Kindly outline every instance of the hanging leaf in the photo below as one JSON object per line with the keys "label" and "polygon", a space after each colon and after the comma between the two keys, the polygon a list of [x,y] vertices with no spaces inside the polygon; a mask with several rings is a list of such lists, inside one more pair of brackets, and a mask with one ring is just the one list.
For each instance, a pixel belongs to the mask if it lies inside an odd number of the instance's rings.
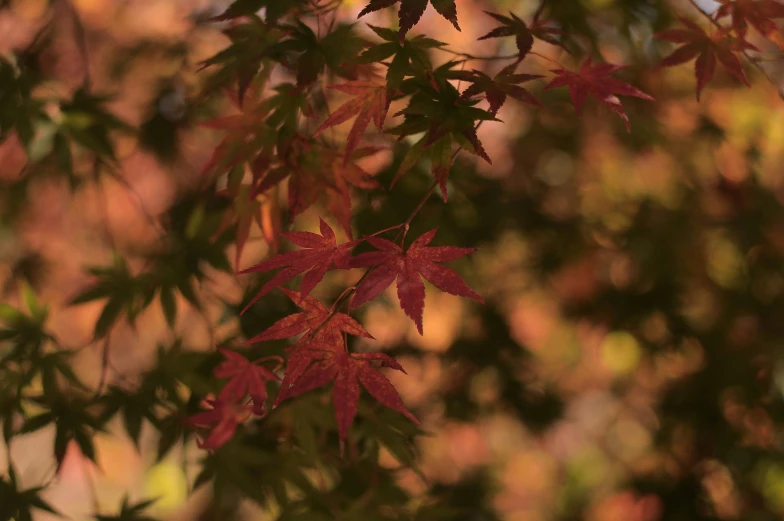
{"label": "hanging leaf", "polygon": [[630,85],[608,76],[625,67],[607,63],[595,65],[590,57],[582,64],[578,72],[561,69],[551,70],[558,76],[545,87],[547,89],[568,86],[572,102],[579,116],[589,93],[601,101],[601,103],[620,116],[626,126],[627,131],[631,131],[629,120],[621,103],[616,95],[632,96],[651,101],[655,98]]}
{"label": "hanging leaf", "polygon": [[722,4],[716,11],[714,16],[717,20],[730,15],[732,22],[732,27],[738,37],[745,38],[749,25],[754,27],[761,34],[778,45],[780,49],[784,50],[784,40],[779,29],[775,24],[774,19],[784,18],[784,5],[776,0],[717,0]]}
{"label": "hanging leaf", "polygon": [[[373,338],[356,320],[344,313],[333,313],[314,297],[286,289],[281,287],[282,291],[304,311],[286,316],[259,334],[244,342],[247,344],[293,337],[303,333],[310,332],[302,340],[310,339],[314,341],[335,342],[342,342],[342,333],[369,338]],[[310,335],[318,330],[318,335],[311,339]]]}
{"label": "hanging leaf", "polygon": [[[400,29],[398,35],[401,44],[409,30],[418,23],[428,4],[428,0],[370,0],[367,6],[359,13],[358,17],[360,18],[367,14],[392,6],[400,1],[400,7],[398,12]],[[458,24],[457,16],[457,12],[455,0],[429,0],[429,2],[437,12],[451,23],[459,31],[461,30]]]}
{"label": "hanging leaf", "polygon": [[387,355],[379,353],[350,353],[320,349],[314,349],[303,346],[298,351],[307,362],[296,378],[282,384],[275,406],[284,400],[315,389],[333,381],[333,401],[340,440],[344,442],[357,411],[360,384],[379,402],[388,407],[401,413],[417,425],[420,421],[406,409],[398,393],[386,377],[372,366],[372,362],[377,361],[384,367],[388,367],[405,373],[402,367],[393,359]]}
{"label": "hanging leaf", "polygon": [[322,123],[314,133],[314,138],[325,130],[344,122],[355,116],[355,121],[348,135],[345,151],[345,162],[348,162],[350,155],[357,147],[364,134],[367,127],[372,119],[379,131],[382,131],[383,124],[389,107],[386,96],[386,89],[384,85],[367,82],[356,81],[338,85],[331,85],[330,88],[349,94],[355,95],[356,97],[340,106]]}
{"label": "hanging leaf", "polygon": [[274,288],[279,286],[299,274],[305,273],[300,289],[300,294],[305,297],[322,280],[326,272],[331,269],[348,269],[349,250],[356,242],[351,242],[337,245],[335,233],[326,222],[320,219],[320,227],[321,235],[310,232],[292,232],[281,234],[286,238],[303,249],[277,255],[271,258],[239,272],[238,274],[257,273],[284,268],[264,285],[259,292],[245,307],[241,313],[246,313],[248,308]]}
{"label": "hanging leaf", "polygon": [[659,67],[674,66],[695,59],[695,73],[697,81],[697,87],[696,96],[699,101],[701,91],[714,75],[717,60],[734,76],[748,86],[751,86],[743,71],[742,64],[734,53],[746,50],[758,50],[756,47],[742,39],[732,36],[728,30],[718,30],[709,35],[695,23],[685,18],[681,18],[681,22],[686,25],[687,29],[672,29],[655,34],[654,37],[675,43],[683,44],[660,62]]}
{"label": "hanging leaf", "polygon": [[221,390],[219,400],[229,402],[237,402],[242,400],[249,394],[254,402],[253,412],[261,416],[265,414],[265,407],[267,395],[266,384],[270,381],[280,381],[279,377],[271,369],[259,364],[268,360],[282,360],[277,357],[267,357],[251,362],[241,354],[224,348],[218,349],[227,359],[212,372],[215,377],[228,380]]}
{"label": "hanging leaf", "polygon": [[422,277],[441,290],[454,295],[471,298],[479,302],[483,302],[483,298],[469,288],[456,272],[437,263],[458,259],[476,250],[472,248],[461,248],[448,246],[428,247],[438,229],[434,229],[418,237],[407,250],[390,241],[376,237],[369,237],[365,239],[380,251],[361,253],[351,259],[351,267],[368,267],[372,268],[365,278],[359,283],[351,303],[352,308],[357,307],[377,297],[385,289],[397,279],[397,291],[402,309],[415,323],[420,334],[424,334],[422,322],[425,297],[425,288]]}

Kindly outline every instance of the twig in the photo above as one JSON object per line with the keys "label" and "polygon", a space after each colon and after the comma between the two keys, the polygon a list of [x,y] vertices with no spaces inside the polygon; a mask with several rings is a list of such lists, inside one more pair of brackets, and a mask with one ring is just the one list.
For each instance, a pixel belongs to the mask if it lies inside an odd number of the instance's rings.
{"label": "twig", "polygon": [[520,58],[518,53],[507,55],[478,56],[453,50],[451,49],[437,47],[436,49],[444,52],[465,58],[466,60],[485,61],[494,61],[510,59],[516,59]]}
{"label": "twig", "polygon": [[110,364],[110,351],[111,345],[110,341],[111,329],[106,334],[103,345],[102,354],[102,361],[100,379],[94,395],[95,399],[100,396],[107,381],[108,372]]}
{"label": "twig", "polygon": [[87,41],[85,28],[80,19],[77,11],[73,4],[68,0],[66,0],[65,3],[71,13],[74,24],[75,39],[83,62],[84,69],[84,78],[83,83],[85,90],[90,90],[91,83],[90,64]]}
{"label": "twig", "polygon": [[36,49],[36,48],[41,42],[45,35],[53,26],[55,17],[50,15],[44,24],[40,27],[29,44],[24,48],[22,52],[26,54],[32,54]]}
{"label": "twig", "polygon": [[[433,190],[438,186],[438,182],[436,179],[430,186],[426,192],[425,195],[414,209],[409,215],[402,225],[406,230],[409,228],[410,224],[429,199],[432,194]],[[456,158],[457,152],[455,152],[452,159]]]}
{"label": "twig", "polygon": [[374,237],[380,235],[389,231],[395,230],[405,225],[402,223],[400,224],[388,227],[378,231],[364,237]]}
{"label": "twig", "polygon": [[165,231],[154,215],[146,208],[140,195],[129,181],[123,177],[119,172],[115,172],[110,169],[109,172],[110,177],[118,182],[125,187],[132,197],[140,211],[145,218],[156,231],[160,235],[166,235]]}
{"label": "twig", "polygon": [[[464,72],[465,68],[465,64],[467,63],[467,60],[463,60],[460,68],[461,73]],[[461,77],[458,81],[457,87],[455,87],[459,90],[460,90],[462,83],[462,79]]]}
{"label": "twig", "polygon": [[332,27],[333,28],[336,21],[337,12],[338,10],[341,6],[343,2],[343,0],[338,0],[335,4],[335,5],[332,11],[332,15],[327,31],[328,33],[332,31]]}
{"label": "twig", "polygon": [[542,0],[534,13],[533,18],[533,22],[537,22],[542,14],[546,6],[546,1]]}
{"label": "twig", "polygon": [[98,156],[96,156],[93,165],[93,174],[94,180],[98,186],[97,187],[100,204],[103,215],[103,222],[104,230],[111,248],[116,254],[118,252],[116,239],[112,230],[109,217],[109,203],[105,185],[100,182],[100,174],[101,162]]}
{"label": "twig", "polygon": [[757,62],[769,62],[780,61],[784,60],[784,54],[777,54],[779,55],[761,56],[760,56],[752,58],[752,61]]}
{"label": "twig", "polygon": [[[80,18],[76,9],[69,0],[64,1],[73,18],[75,38],[85,68],[83,85],[85,90],[89,91],[91,87],[90,60],[85,27]],[[124,186],[131,194],[145,218],[151,223],[158,233],[161,233],[160,226],[152,215],[146,209],[141,198],[132,185],[118,173],[113,171],[110,167],[109,172],[110,176]],[[96,177],[99,166],[96,164],[94,168],[96,172]],[[108,163],[104,162],[105,166],[115,166]],[[101,160],[96,157],[96,163]]]}
{"label": "twig", "polygon": [[[405,240],[406,235],[409,230],[411,222],[422,209],[431,196],[433,191],[438,185],[438,180],[435,180],[430,186],[425,195],[404,222],[400,225],[402,234],[402,240]],[[484,120],[480,120],[474,127],[474,132],[476,132],[481,126]],[[459,147],[452,155],[450,163],[456,158],[460,151]],[[396,241],[398,240],[400,233],[399,233]]]}
{"label": "twig", "polygon": [[528,55],[531,55],[536,56],[556,65],[559,67],[563,69],[565,68],[561,63],[546,56],[537,52],[531,51],[529,51]]}

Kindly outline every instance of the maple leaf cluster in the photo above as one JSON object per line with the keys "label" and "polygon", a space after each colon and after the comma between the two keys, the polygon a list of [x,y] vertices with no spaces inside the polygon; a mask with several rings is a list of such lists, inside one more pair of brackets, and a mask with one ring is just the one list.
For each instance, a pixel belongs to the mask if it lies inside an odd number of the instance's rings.
{"label": "maple leaf cluster", "polygon": [[[424,335],[425,281],[450,294],[484,302],[455,271],[442,264],[469,255],[474,249],[431,245],[436,228],[403,245],[412,218],[388,230],[398,232],[395,240],[379,237],[380,233],[352,239],[352,191],[381,189],[381,185],[357,162],[380,151],[378,147],[361,145],[370,128],[402,138],[422,132],[422,136],[403,159],[391,186],[421,161],[430,159],[431,171],[445,202],[448,198],[448,174],[459,149],[491,162],[476,132],[480,123],[494,120],[508,98],[542,108],[542,104],[522,84],[544,77],[516,70],[531,55],[535,39],[561,47],[563,32],[537,17],[530,25],[516,16],[489,15],[502,24],[480,39],[514,37],[518,50],[516,61],[492,76],[476,68],[465,70],[466,60],[453,60],[434,69],[428,53],[445,49],[445,43],[420,35],[408,36],[429,3],[459,30],[455,0],[371,0],[359,16],[399,4],[400,30],[368,26],[381,41],[376,43],[358,36],[352,24],[338,24],[323,36],[299,19],[292,25],[281,12],[262,20],[236,3],[215,20],[251,19],[250,23],[233,25],[226,32],[233,44],[204,64],[221,65],[236,78],[236,90],[229,90],[235,113],[208,120],[203,126],[226,133],[201,172],[204,180],[212,184],[217,176],[226,176],[226,186],[217,192],[231,202],[216,236],[234,226],[237,269],[254,221],[275,253],[281,236],[299,248],[273,256],[237,273],[242,274],[274,272],[242,312],[279,287],[303,311],[285,317],[245,342],[252,343],[299,337],[288,353],[282,378],[264,364],[273,357],[251,362],[235,351],[220,349],[226,360],[214,370],[215,377],[226,381],[218,397],[204,402],[211,408],[189,419],[193,426],[210,430],[200,445],[213,450],[227,442],[243,421],[266,414],[267,383],[280,383],[273,408],[283,401],[332,382],[336,424],[342,444],[356,415],[361,386],[378,402],[417,422],[387,378],[378,369],[405,370],[386,354],[349,352],[346,336],[373,337],[348,313],[380,296],[394,282],[402,310]],[[589,57],[578,71],[559,67],[547,88],[567,86],[579,114],[589,93],[629,122],[617,95],[653,99],[641,91],[610,76],[623,67],[607,64],[594,64]],[[289,221],[320,201],[349,239],[339,244],[334,230],[321,218],[319,232],[284,232],[277,203],[282,190],[287,189]],[[364,269],[364,275],[329,308],[309,294],[330,270]],[[327,91],[350,97],[309,130],[309,121],[317,121]],[[408,104],[392,116],[403,120],[396,127],[385,128],[391,103],[408,97]],[[348,122],[352,123],[343,144],[327,138],[327,131]],[[276,65],[291,73],[295,81],[269,85]],[[345,80],[322,87],[316,81],[326,71]],[[301,277],[298,292],[282,287],[296,277]],[[363,243],[375,249],[354,255],[352,250]],[[487,111],[476,106],[484,100],[490,105]],[[254,55],[251,61],[237,56]]]}
{"label": "maple leaf cluster", "polygon": [[[445,48],[445,43],[420,35],[406,37],[428,3],[402,0],[399,12],[401,20],[400,31],[368,25],[381,40],[378,44],[357,36],[353,25],[341,24],[321,38],[300,21],[293,25],[267,20],[246,29],[267,45],[263,59],[237,65],[237,92],[230,95],[238,114],[222,116],[203,123],[205,127],[226,132],[202,171],[208,179],[228,173],[228,187],[219,192],[233,202],[220,231],[236,225],[235,261],[237,265],[254,222],[275,249],[283,226],[277,206],[278,191],[286,180],[290,221],[320,200],[350,238],[351,234],[352,191],[382,189],[381,185],[357,163],[380,148],[360,145],[372,123],[375,130],[402,138],[424,132],[425,136],[409,151],[392,183],[392,188],[415,164],[428,159],[446,202],[448,177],[457,150],[463,150],[491,162],[476,132],[482,121],[500,121],[495,117],[508,98],[539,107],[543,105],[520,84],[543,77],[516,70],[530,53],[535,39],[561,47],[563,32],[539,18],[528,24],[513,14],[506,16],[487,13],[502,25],[479,39],[514,37],[519,50],[516,62],[492,76],[478,69],[465,70],[466,60],[454,60],[434,69],[427,53]],[[648,100],[653,98],[633,87],[609,76],[623,67],[607,64],[594,64],[590,57],[576,72],[563,67],[551,71],[556,76],[547,87],[567,86],[579,115],[587,94],[592,94],[630,125],[618,96],[628,95]],[[304,131],[300,119],[317,120],[312,84],[325,67],[348,82],[329,84],[327,90],[351,96],[310,131]],[[384,129],[391,102],[408,97],[408,106],[393,115],[404,119],[399,126]],[[342,147],[323,137],[326,131],[354,119]],[[296,82],[268,86],[276,60],[296,78]],[[454,1],[432,0],[433,7],[457,26]],[[239,53],[250,40],[240,25],[228,31]],[[398,1],[372,0],[359,16],[395,5]],[[226,63],[234,54],[231,47],[204,65]],[[217,19],[240,18],[240,11],[229,10]],[[486,99],[489,111],[475,106]],[[466,86],[461,92],[453,85],[456,80]]]}
{"label": "maple leaf cluster", "polygon": [[[279,287],[302,311],[283,318],[245,342],[249,344],[301,336],[290,350],[283,379],[273,408],[285,400],[333,382],[333,401],[340,440],[344,441],[357,410],[360,383],[374,399],[418,423],[414,415],[407,410],[394,387],[375,365],[405,372],[395,360],[382,353],[349,353],[344,335],[373,338],[352,316],[326,307],[309,294],[331,269],[371,268],[351,291],[350,310],[375,299],[396,280],[401,308],[415,323],[419,332],[423,333],[423,313],[425,301],[424,278],[443,291],[482,302],[482,298],[467,286],[456,272],[440,263],[457,259],[471,253],[475,249],[444,246],[428,246],[436,234],[435,229],[420,236],[406,249],[389,240],[373,236],[338,244],[335,233],[325,221],[320,220],[320,234],[309,232],[290,232],[282,235],[302,249],[279,254],[239,273],[254,273],[278,270],[244,309],[243,313],[264,295]],[[189,420],[195,426],[213,428],[201,446],[214,449],[228,441],[238,426],[253,414],[263,416],[266,412],[267,382],[278,382],[280,378],[261,363],[276,357],[263,358],[252,363],[236,352],[220,349],[227,360],[214,370],[214,377],[228,379],[218,398],[207,402],[214,409],[197,414]],[[351,256],[351,248],[366,240],[378,250]],[[303,276],[298,292],[280,286],[299,274]],[[249,394],[253,406],[242,402]]]}
{"label": "maple leaf cluster", "polygon": [[[784,18],[784,5],[775,0],[718,0],[721,4],[710,19],[713,28],[710,33],[688,18],[680,17],[681,22],[686,28],[671,29],[657,33],[654,37],[673,43],[681,45],[659,63],[659,67],[675,66],[695,59],[695,75],[697,83],[696,96],[698,101],[703,89],[714,76],[717,63],[721,64],[730,74],[748,86],[750,86],[738,54],[745,56],[747,51],[761,51],[747,40],[749,25],[753,26],[761,35],[778,45],[780,49],[784,49],[784,40],[773,19]],[[732,23],[728,26],[722,26],[718,21],[729,16]]]}
{"label": "maple leaf cluster", "polygon": [[[209,434],[197,443],[201,448],[216,449],[226,443],[234,434],[239,425],[250,418],[251,414],[262,416],[266,415],[267,381],[281,381],[274,371],[263,365],[265,361],[280,359],[276,357],[268,357],[252,362],[241,354],[224,348],[219,348],[226,360],[217,366],[213,372],[215,378],[227,380],[217,398],[204,400],[211,410],[199,413],[189,418],[187,422],[195,427],[211,429]],[[244,401],[249,394],[251,398],[251,403]]]}
{"label": "maple leaf cluster", "polygon": [[[272,291],[281,288],[303,311],[285,317],[246,342],[251,343],[300,337],[289,350],[282,379],[260,361],[250,362],[237,352],[221,350],[227,360],[215,370],[215,377],[228,379],[218,398],[206,402],[213,408],[192,418],[193,425],[213,428],[202,446],[215,448],[230,438],[235,429],[252,415],[264,416],[267,382],[281,384],[273,405],[332,382],[336,422],[341,442],[347,438],[362,387],[379,402],[416,421],[379,368],[404,369],[387,355],[349,352],[346,336],[373,337],[348,313],[381,295],[394,283],[402,310],[424,334],[425,280],[444,292],[483,302],[455,271],[441,264],[470,254],[473,248],[431,245],[436,228],[404,244],[411,221],[427,200],[422,201],[409,219],[397,226],[368,236],[353,239],[352,214],[355,192],[383,189],[380,183],[359,164],[382,149],[362,142],[374,135],[389,134],[400,139],[417,136],[400,163],[389,189],[417,165],[426,161],[445,203],[448,199],[449,172],[460,150],[492,163],[476,132],[482,123],[500,121],[497,114],[509,99],[543,108],[527,84],[546,75],[522,70],[536,55],[554,64],[548,71],[552,75],[541,91],[565,87],[579,118],[589,95],[619,117],[630,133],[630,122],[620,96],[652,101],[654,97],[615,77],[625,66],[602,62],[590,54],[575,68],[564,65],[533,50],[537,40],[571,56],[567,43],[569,35],[541,16],[543,5],[529,23],[514,14],[486,13],[500,24],[478,40],[513,38],[517,53],[499,58],[514,60],[494,74],[467,63],[484,59],[449,50],[444,42],[410,33],[429,5],[460,31],[455,0],[369,0],[358,17],[398,5],[399,29],[367,25],[376,38],[361,37],[354,24],[335,23],[339,3],[302,3],[287,10],[263,3],[267,12],[263,19],[241,1],[213,20],[233,20],[233,25],[225,31],[233,43],[204,64],[222,66],[218,84],[235,83],[230,93],[236,113],[207,121],[204,126],[226,133],[201,172],[208,184],[225,175],[226,186],[217,192],[232,201],[217,235],[234,226],[238,274],[275,272],[243,309],[243,313]],[[659,32],[656,37],[682,45],[659,64],[667,67],[695,59],[698,98],[719,63],[742,82],[749,84],[737,54],[757,49],[745,40],[749,25],[776,43],[780,41],[773,19],[784,16],[784,7],[773,0],[723,0],[711,21],[717,26],[711,35],[690,19],[682,18],[683,28]],[[321,218],[319,232],[285,232],[279,200],[286,191],[289,222],[319,202],[349,240],[339,243],[334,230]],[[309,294],[331,270],[365,269],[364,275],[328,308]],[[255,222],[276,255],[239,271],[242,252]],[[430,56],[434,52],[451,52],[456,58],[434,68]],[[306,24],[307,14],[326,20],[332,10],[327,32],[320,23]],[[281,236],[299,249],[277,253]],[[343,142],[334,138],[337,126],[351,124]],[[399,103],[394,126],[386,126],[392,103]],[[335,110],[329,110],[328,92],[343,98]],[[283,287],[301,276],[298,292]],[[361,244],[375,249],[354,255],[353,250]],[[393,241],[379,236],[390,230],[398,233]],[[732,25],[723,28],[718,21],[730,16]]]}
{"label": "maple leaf cluster", "polygon": [[[309,475],[314,463],[331,463],[315,454],[314,429],[337,434],[342,455],[348,440],[371,472],[373,489],[387,482],[387,490],[359,501],[369,511],[407,513],[380,499],[391,491],[392,503],[400,498],[400,488],[375,466],[382,445],[403,464],[416,467],[395,436],[417,432],[401,418],[419,425],[389,377],[407,372],[391,355],[371,350],[375,339],[361,321],[362,306],[386,297],[425,335],[425,307],[432,289],[484,304],[483,297],[448,262],[462,261],[476,249],[470,247],[434,245],[439,226],[411,226],[439,192],[445,204],[452,193],[468,196],[471,186],[449,177],[457,156],[466,153],[493,164],[480,138],[480,126],[500,122],[507,102],[546,112],[563,107],[580,117],[588,104],[616,115],[609,119],[619,133],[621,121],[630,134],[632,112],[652,105],[646,88],[627,82],[632,72],[603,58],[606,40],[598,39],[589,16],[599,15],[575,0],[543,0],[531,18],[485,11],[495,26],[478,39],[498,46],[498,54],[476,57],[414,30],[429,7],[461,31],[456,0],[367,0],[359,7],[358,20],[348,24],[339,13],[344,0],[234,0],[223,13],[206,20],[219,25],[230,43],[201,64],[205,70],[199,102],[187,104],[210,114],[200,127],[221,134],[189,192],[181,193],[161,219],[144,213],[163,232],[149,251],[130,255],[144,258],[139,274],[117,254],[111,267],[89,267],[95,283],[70,301],[73,306],[98,300],[106,301],[94,325],[93,342],[103,341],[101,376],[95,391],[82,383],[67,360],[80,349],[68,350],[45,327],[48,311],[25,284],[20,297],[27,311],[0,303],[0,421],[6,448],[13,437],[52,426],[58,475],[63,467],[70,447],[96,463],[95,436],[118,414],[137,447],[144,422],[159,430],[158,459],[195,436],[201,449],[221,452],[206,455],[193,488],[211,479],[220,513],[238,491],[266,507],[271,497],[281,507],[280,519],[340,516],[341,506],[355,504],[354,486],[315,487]],[[104,174],[125,182],[110,131],[134,132],[103,108],[110,98],[92,93],[86,34],[77,8],[67,22],[83,56],[84,85],[64,97],[51,91],[42,73],[54,29],[60,29],[57,13],[37,31],[28,49],[10,51],[0,60],[0,142],[14,134],[28,156],[19,181],[9,185],[27,192],[30,176],[45,171],[65,170],[74,190],[82,182],[100,182]],[[210,269],[261,278],[264,282],[242,307],[239,332],[218,344],[216,352],[184,352],[180,339],[159,348],[156,367],[128,381],[139,382],[135,389],[111,383],[110,336],[120,319],[131,328],[156,299],[164,318],[173,331],[178,318],[178,294],[212,327],[196,289]],[[783,0],[716,0],[716,11],[704,12],[696,0],[683,4],[694,16],[681,16],[679,23],[653,36],[676,46],[659,61],[657,69],[693,62],[697,101],[719,68],[748,86],[747,64],[769,74],[760,62],[774,60],[752,54],[775,45],[784,51],[784,39],[775,21],[784,17]],[[556,394],[538,405],[522,397],[515,373],[523,359],[518,353],[510,358],[504,344],[512,345],[500,314],[485,314],[483,336],[502,346],[478,367],[471,351],[484,349],[480,337],[458,347],[459,356],[470,355],[474,369],[497,368],[502,398],[525,418],[531,404],[539,411],[559,408]],[[379,231],[358,220],[357,208],[388,208],[381,192],[421,173],[430,180],[421,198],[398,224]],[[38,494],[44,487],[20,489],[12,464],[0,479],[0,519],[31,519],[31,509],[57,514]],[[281,291],[298,309],[260,324],[250,324],[250,308],[265,306],[264,298]],[[154,129],[165,115],[173,139],[176,121],[160,110],[140,128],[139,143],[154,150],[161,159],[177,157],[157,147]],[[292,406],[291,401],[313,391],[330,391],[334,425],[300,397],[302,407]],[[116,517],[96,515],[98,520],[143,520],[149,501],[132,504],[124,500]],[[718,194],[738,209],[748,201],[740,183],[720,179]],[[243,257],[254,234],[261,235],[267,247],[263,258],[246,268]],[[396,28],[364,24],[370,14],[394,8],[398,21]],[[378,177],[371,166],[391,142],[394,166]],[[277,451],[287,444],[273,427],[298,430],[297,451]],[[212,93],[224,92],[230,110],[215,116]],[[606,13],[631,17],[648,10],[616,5]],[[188,59],[187,41],[169,46],[164,54]],[[83,150],[94,156],[92,176],[82,175]],[[319,216],[317,231],[303,231],[302,216]],[[440,516],[424,502],[415,519]],[[133,50],[121,63],[147,54],[147,43]],[[343,291],[329,302],[325,286],[336,285]],[[234,305],[217,296],[227,315],[234,315]],[[633,146],[650,146],[651,131]],[[29,258],[12,270],[25,275]],[[197,28],[205,19],[196,15],[188,25]],[[644,50],[630,38],[628,50]],[[233,267],[225,251],[234,246]],[[308,503],[316,499],[321,505],[311,512]],[[376,409],[359,405],[368,398]]]}

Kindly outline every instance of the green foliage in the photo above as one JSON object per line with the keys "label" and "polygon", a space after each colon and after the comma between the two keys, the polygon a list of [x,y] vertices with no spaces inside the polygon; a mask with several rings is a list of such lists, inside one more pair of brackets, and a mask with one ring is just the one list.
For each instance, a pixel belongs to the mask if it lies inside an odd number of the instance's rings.
{"label": "green foliage", "polygon": [[32,521],[32,512],[37,509],[57,515],[58,513],[46,502],[39,497],[40,493],[45,487],[38,487],[26,489],[22,491],[18,490],[18,480],[15,472],[12,467],[9,467],[9,480],[0,479],[0,501],[2,501],[2,510],[0,510],[0,520],[5,521]]}

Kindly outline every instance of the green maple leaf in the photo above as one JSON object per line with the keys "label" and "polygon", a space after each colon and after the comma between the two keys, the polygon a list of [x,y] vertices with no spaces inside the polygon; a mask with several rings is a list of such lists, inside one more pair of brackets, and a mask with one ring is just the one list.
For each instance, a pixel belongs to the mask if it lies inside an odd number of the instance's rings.
{"label": "green maple leaf", "polygon": [[44,487],[37,487],[19,491],[17,477],[12,465],[9,465],[8,472],[10,480],[0,479],[0,521],[32,521],[32,509],[42,510],[61,517],[61,514],[56,511],[46,502],[40,498],[40,493]]}
{"label": "green maple leaf", "polygon": [[[305,494],[314,496],[319,493],[304,473],[311,463],[304,455],[295,453],[259,450],[258,443],[252,443],[253,439],[236,437],[215,451],[207,454],[202,462],[202,471],[195,480],[194,489],[212,480],[216,495],[232,489],[239,491],[248,498],[261,505],[267,504],[271,496],[284,508],[291,500],[288,490],[291,484]],[[259,440],[263,443],[267,440]]]}
{"label": "green maple leaf", "polygon": [[[447,200],[447,179],[453,156],[451,146],[453,142],[463,149],[484,159],[489,163],[491,162],[476,134],[477,121],[499,121],[490,112],[474,107],[479,101],[464,98],[456,88],[447,81],[434,85],[436,76],[426,78],[416,77],[404,81],[401,86],[401,91],[405,94],[412,94],[408,106],[396,115],[404,115],[404,123],[387,131],[402,138],[411,134],[425,133],[424,137],[411,148],[405,157],[393,181],[393,186],[402,175],[412,168],[427,154],[432,162],[432,171],[441,188],[443,199]],[[447,72],[443,71],[439,77],[443,79]]]}
{"label": "green maple leaf", "polygon": [[94,339],[102,339],[124,312],[130,323],[134,321],[135,317],[151,303],[154,297],[156,289],[148,275],[142,274],[134,277],[125,261],[121,257],[116,257],[113,266],[107,268],[103,267],[91,267],[86,270],[97,278],[94,283],[70,301],[70,305],[77,305],[104,298],[108,299],[94,327]]}
{"label": "green maple leaf", "polygon": [[48,411],[27,419],[21,429],[21,433],[30,433],[41,429],[50,424],[54,424],[56,428],[54,451],[58,466],[62,464],[69,442],[74,440],[84,456],[95,462],[95,451],[93,441],[95,433],[102,431],[99,421],[87,412],[87,403],[76,399],[69,401],[58,399],[52,401],[48,400],[46,396],[30,398],[37,404],[46,407]]}
{"label": "green maple leaf", "polygon": [[121,388],[112,386],[107,394],[101,397],[101,401],[106,407],[98,420],[102,424],[109,420],[116,413],[121,412],[124,425],[129,436],[138,447],[143,420],[145,417],[152,423],[157,423],[157,418],[154,414],[154,408],[160,403],[155,393],[155,388],[148,385],[142,385],[139,390],[135,392],[127,391]]}
{"label": "green maple leaf", "polygon": [[358,17],[374,12],[393,5],[400,2],[399,15],[399,40],[402,43],[406,34],[420,19],[424,13],[429,2],[440,15],[452,23],[455,28],[459,31],[461,30],[458,24],[455,0],[371,0],[365,8],[359,13]]}
{"label": "green maple leaf", "polygon": [[123,500],[119,514],[112,516],[98,515],[94,516],[97,521],[156,521],[156,519],[142,514],[142,512],[155,502],[155,500],[147,500],[134,504],[130,504],[127,495]]}
{"label": "green maple leaf", "polygon": [[0,57],[0,83],[3,87],[0,91],[0,142],[4,141],[13,128],[21,141],[27,148],[33,139],[37,123],[48,119],[43,110],[44,103],[32,97],[33,89],[39,84],[39,80],[20,68],[18,63]]}
{"label": "green maple leaf", "polygon": [[268,76],[274,63],[282,60],[285,48],[281,48],[279,44],[284,32],[278,28],[269,26],[251,17],[251,21],[225,29],[223,33],[232,41],[231,45],[201,63],[201,69],[216,65],[218,69],[207,80],[204,89],[205,94],[236,81],[238,85],[238,95],[239,105],[242,106],[245,92],[251,83],[260,73],[264,77]]}
{"label": "green maple leaf", "polygon": [[63,135],[96,154],[101,159],[114,162],[116,158],[110,132],[116,130],[122,131],[126,133],[134,133],[135,129],[104,109],[103,105],[113,100],[111,96],[97,96],[89,92],[86,88],[82,87],[76,92],[71,100],[60,106],[62,118],[59,130]]}
{"label": "green maple leaf", "polygon": [[495,115],[509,96],[520,101],[541,107],[542,105],[525,89],[518,84],[543,77],[541,75],[519,74],[514,73],[515,64],[505,68],[492,78],[477,70],[473,70],[472,85],[462,93],[462,98],[469,99],[483,92],[490,106],[490,113]]}
{"label": "green maple leaf", "polygon": [[419,35],[411,39],[398,39],[397,33],[387,28],[368,25],[372,30],[385,41],[364,51],[358,58],[358,63],[371,63],[380,61],[394,56],[388,68],[386,78],[388,96],[400,87],[406,76],[415,75],[431,76],[433,72],[429,57],[427,53],[427,49],[442,47],[446,45],[445,43]]}
{"label": "green maple leaf", "polygon": [[284,2],[279,0],[235,0],[222,14],[212,18],[211,21],[222,21],[245,17],[253,16],[262,9],[265,9],[265,21],[269,24],[273,24],[287,14],[293,11],[298,11],[307,6],[307,0],[288,0]]}
{"label": "green maple leaf", "polygon": [[354,24],[337,24],[335,29],[320,39],[309,27],[297,19],[295,25],[282,26],[289,31],[290,38],[278,44],[286,50],[300,53],[296,61],[296,68],[297,88],[303,89],[316,81],[325,67],[339,76],[351,79],[355,76],[351,68],[346,66],[367,44],[354,32]]}

